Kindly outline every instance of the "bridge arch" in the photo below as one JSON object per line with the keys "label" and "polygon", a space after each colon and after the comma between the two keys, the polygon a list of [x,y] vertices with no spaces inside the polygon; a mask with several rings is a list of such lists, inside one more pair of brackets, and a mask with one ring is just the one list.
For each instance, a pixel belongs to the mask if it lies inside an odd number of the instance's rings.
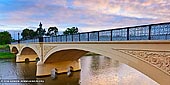
{"label": "bridge arch", "polygon": [[86,51],[78,49],[61,49],[63,50],[59,50],[55,52],[50,55],[48,55],[50,56],[46,58],[44,62],[45,63],[59,62],[66,61],[72,61],[77,60],[89,51]]}
{"label": "bridge arch", "polygon": [[22,49],[20,54],[23,55],[24,55],[37,54],[33,49],[29,47],[26,47]]}
{"label": "bridge arch", "polygon": [[35,47],[31,46],[23,46],[18,54],[17,58],[17,62],[21,62],[26,61],[26,59],[30,61],[36,61],[38,57],[40,60],[40,55],[39,57],[40,53],[39,52]]}
{"label": "bridge arch", "polygon": [[[77,59],[81,57],[83,57],[81,56],[88,52],[92,52],[103,55],[104,56],[106,56],[112,59],[113,60],[117,60],[121,62],[122,63],[126,64],[131,67],[134,68],[139,71],[146,75],[157,82],[161,84],[166,84],[168,82],[170,83],[167,79],[169,79],[169,75],[164,72],[161,70],[155,67],[148,63],[128,54],[121,52],[110,47],[110,48],[108,47],[103,49],[102,50],[100,46],[94,47],[88,46],[90,47],[86,46],[79,46],[79,47],[72,45],[74,46],[58,46],[50,50],[44,57],[44,58],[43,62],[46,63],[51,62],[49,63],[55,62],[56,58],[55,60],[54,56],[63,54],[65,55],[61,55],[65,57],[61,58],[60,59],[60,60],[63,59],[63,60],[68,56],[72,55],[72,53],[73,51],[73,54],[77,53],[81,53],[77,55],[76,56],[75,54],[76,58],[73,59]],[[161,77],[165,79],[160,79]],[[74,54],[73,56],[70,57],[74,57]],[[60,57],[61,57],[62,56],[57,56]],[[71,52],[69,52],[70,50]],[[54,61],[51,61],[52,60]]]}
{"label": "bridge arch", "polygon": [[12,53],[17,54],[19,53],[19,49],[18,51],[17,47],[13,46],[12,49]]}
{"label": "bridge arch", "polygon": [[109,57],[108,54],[104,54],[106,53],[101,50],[99,50],[91,48],[87,48],[73,47],[60,47],[58,46],[52,49],[44,56],[44,60],[42,61],[45,63],[49,61],[47,60],[51,60],[53,59],[48,59],[58,53],[60,55],[61,54],[65,54],[62,56],[68,56],[66,55],[70,56],[69,53],[76,54],[74,53],[79,53],[77,55],[73,55],[73,57],[76,56],[75,60],[76,59],[77,59],[81,57],[85,54],[89,52],[97,53],[98,54]]}
{"label": "bridge arch", "polygon": [[21,48],[21,52],[20,50],[19,55],[29,55],[36,54],[39,58],[40,54],[39,51],[37,51],[39,50],[32,46],[24,46]]}

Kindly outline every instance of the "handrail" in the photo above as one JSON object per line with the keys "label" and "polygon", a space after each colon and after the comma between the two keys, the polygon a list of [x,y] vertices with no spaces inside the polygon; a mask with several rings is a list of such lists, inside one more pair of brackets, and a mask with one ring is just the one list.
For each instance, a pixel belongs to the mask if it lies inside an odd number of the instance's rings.
{"label": "handrail", "polygon": [[113,29],[104,30],[88,32],[79,33],[71,35],[61,35],[49,37],[45,37],[41,38],[42,40],[40,41],[40,37],[38,40],[38,38],[27,40],[22,40],[20,43],[40,42],[74,42],[89,41],[119,41],[136,40],[170,40],[170,22],[165,22],[167,23],[160,23],[156,24],[144,25],[138,26],[128,27]]}

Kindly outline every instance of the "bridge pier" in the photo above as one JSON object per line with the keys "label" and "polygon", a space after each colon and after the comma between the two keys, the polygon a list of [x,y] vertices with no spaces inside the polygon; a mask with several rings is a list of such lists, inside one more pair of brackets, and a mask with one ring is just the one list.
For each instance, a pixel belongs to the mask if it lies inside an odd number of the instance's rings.
{"label": "bridge pier", "polygon": [[48,63],[44,63],[41,61],[40,60],[37,64],[37,69],[36,76],[44,76],[51,75],[51,70],[55,68],[56,68],[58,73],[63,73],[67,72],[68,67],[71,66],[73,67],[73,71],[76,71],[81,69],[80,62],[81,61],[75,60],[73,61],[64,61],[58,62]]}
{"label": "bridge pier", "polygon": [[16,62],[19,62],[20,60],[20,55],[18,54],[16,54]]}

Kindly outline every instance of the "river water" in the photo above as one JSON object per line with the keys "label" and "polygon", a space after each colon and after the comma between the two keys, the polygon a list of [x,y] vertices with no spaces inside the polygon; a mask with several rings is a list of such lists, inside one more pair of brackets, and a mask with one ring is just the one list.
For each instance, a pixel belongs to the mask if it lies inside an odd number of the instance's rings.
{"label": "river water", "polygon": [[85,56],[81,58],[81,71],[75,72],[72,73],[74,74],[70,77],[66,77],[68,76],[66,74],[62,74],[58,75],[56,79],[51,79],[51,77],[50,76],[37,78],[35,75],[36,73],[36,62],[24,63],[17,63],[13,62],[16,60],[12,59],[0,59],[0,80],[10,80],[15,79],[13,80],[20,79],[18,80],[25,79],[32,79],[30,80],[36,79],[44,82],[39,83],[0,83],[0,85],[79,85],[79,83],[82,85],[160,85],[154,81],[140,72],[132,68],[125,64],[117,62],[118,61],[112,61],[110,58],[102,56]]}

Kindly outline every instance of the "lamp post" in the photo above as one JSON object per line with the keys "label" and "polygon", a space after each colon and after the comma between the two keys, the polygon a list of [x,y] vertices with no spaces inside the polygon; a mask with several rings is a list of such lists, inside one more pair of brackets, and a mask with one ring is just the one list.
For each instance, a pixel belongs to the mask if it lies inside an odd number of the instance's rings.
{"label": "lamp post", "polygon": [[18,31],[18,45],[20,42],[19,37],[20,33]]}
{"label": "lamp post", "polygon": [[40,21],[39,27],[40,31],[39,29],[39,42],[43,42],[43,31],[45,30],[42,29],[42,25]]}

